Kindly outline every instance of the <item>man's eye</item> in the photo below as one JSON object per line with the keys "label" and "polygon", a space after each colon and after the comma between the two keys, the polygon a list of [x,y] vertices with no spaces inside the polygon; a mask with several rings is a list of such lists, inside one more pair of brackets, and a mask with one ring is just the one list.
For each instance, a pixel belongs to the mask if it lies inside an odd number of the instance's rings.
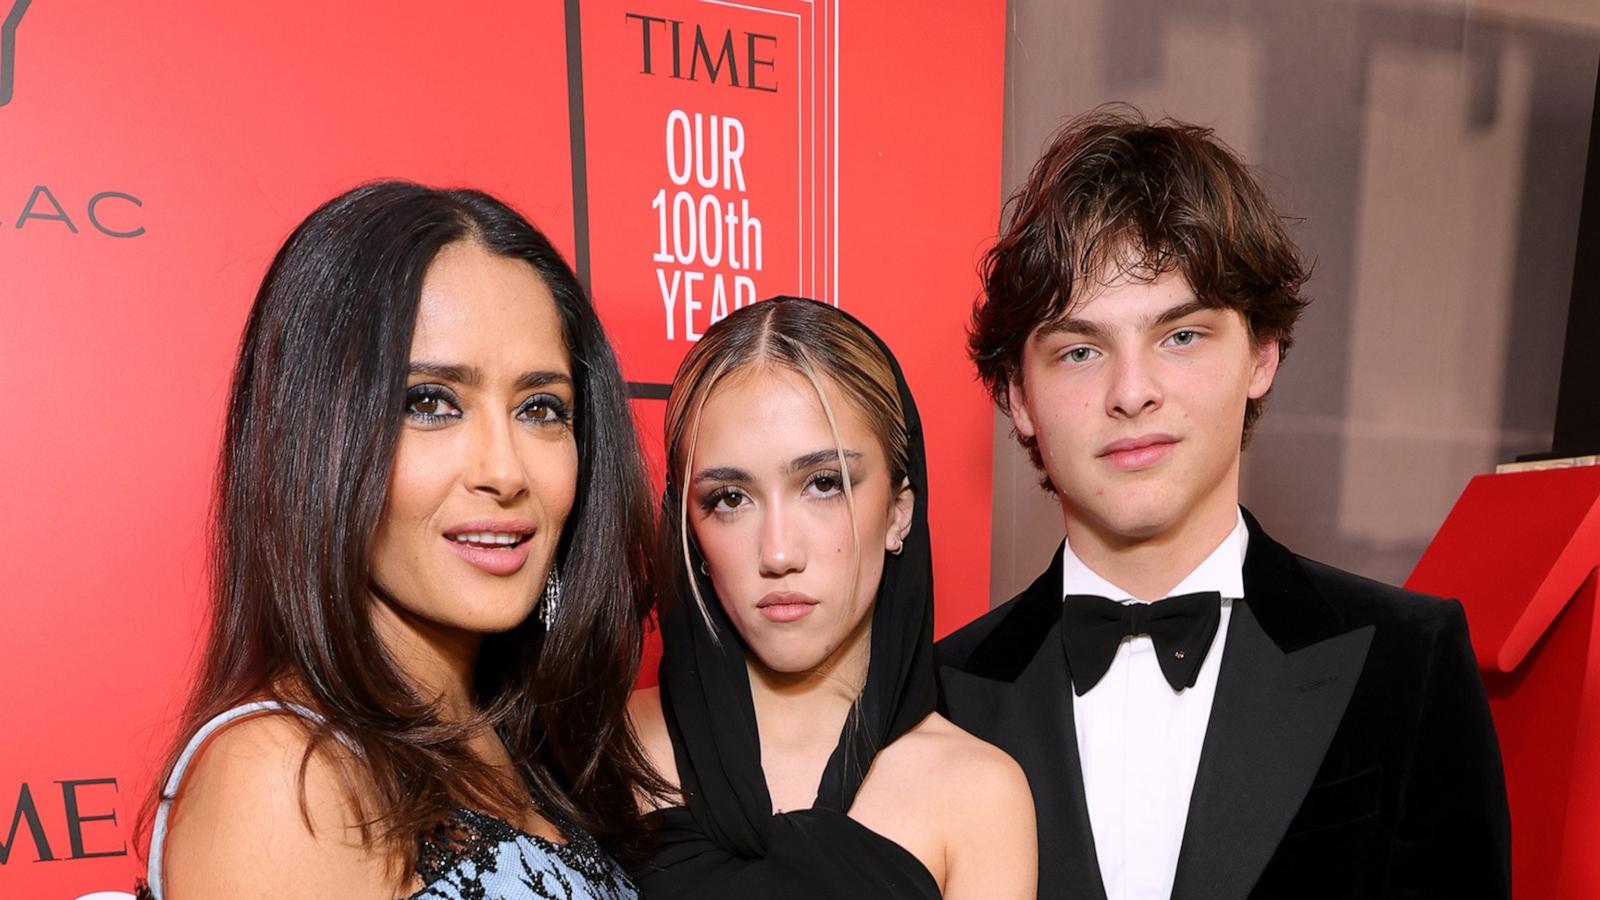
{"label": "man's eye", "polygon": [[1171,341],[1178,346],[1188,346],[1195,342],[1199,336],[1198,332],[1191,330],[1182,330],[1175,333],[1171,336]]}
{"label": "man's eye", "polygon": [[1086,347],[1075,347],[1070,349],[1063,355],[1068,362],[1079,363],[1085,362],[1094,357],[1095,352],[1092,348]]}

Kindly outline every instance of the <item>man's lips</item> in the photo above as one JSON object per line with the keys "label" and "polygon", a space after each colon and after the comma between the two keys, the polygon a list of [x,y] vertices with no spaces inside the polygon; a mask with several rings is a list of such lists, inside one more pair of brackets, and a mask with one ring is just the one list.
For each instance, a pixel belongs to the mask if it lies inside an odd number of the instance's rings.
{"label": "man's lips", "polygon": [[820,602],[805,594],[797,592],[772,592],[760,599],[756,605],[764,617],[773,622],[792,622],[807,616],[815,607]]}
{"label": "man's lips", "polygon": [[1155,465],[1167,456],[1173,446],[1178,442],[1178,438],[1165,434],[1149,434],[1131,438],[1120,439],[1105,446],[1098,456],[1116,468],[1125,471],[1135,471]]}

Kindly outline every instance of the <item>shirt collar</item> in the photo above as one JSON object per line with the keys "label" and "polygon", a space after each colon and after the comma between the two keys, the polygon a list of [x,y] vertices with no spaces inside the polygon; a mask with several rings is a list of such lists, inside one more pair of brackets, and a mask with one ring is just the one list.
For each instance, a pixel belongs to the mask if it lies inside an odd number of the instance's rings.
{"label": "shirt collar", "polygon": [[[1244,597],[1242,570],[1249,536],[1242,512],[1236,512],[1236,526],[1211,553],[1166,595],[1170,596],[1214,590],[1225,599],[1236,600]],[[1063,595],[1088,594],[1124,601],[1131,599],[1131,593],[1113,584],[1095,572],[1078,558],[1067,540],[1063,549]]]}

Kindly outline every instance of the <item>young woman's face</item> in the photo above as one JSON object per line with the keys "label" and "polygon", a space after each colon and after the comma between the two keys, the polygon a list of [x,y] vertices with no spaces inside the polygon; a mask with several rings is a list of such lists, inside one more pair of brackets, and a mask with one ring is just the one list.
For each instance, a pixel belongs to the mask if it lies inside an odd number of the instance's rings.
{"label": "young woman's face", "polygon": [[447,627],[485,634],[514,628],[529,615],[541,595],[562,528],[574,501],[579,462],[571,422],[575,397],[570,362],[552,294],[528,263],[494,254],[473,242],[458,242],[442,249],[425,274],[411,352],[403,419],[386,505],[372,551],[373,578],[383,598],[411,615]]}
{"label": "young woman's face", "polygon": [[[834,662],[853,649],[864,649],[870,610],[882,575],[884,551],[898,548],[909,525],[913,502],[910,490],[892,484],[884,451],[860,410],[827,379],[822,380],[840,434],[837,444],[814,387],[806,377],[789,369],[761,366],[724,377],[704,403],[690,466],[688,518],[724,610],[759,664],[778,673],[803,673]],[[852,484],[854,516],[844,495],[844,478]],[[852,536],[859,535],[859,572]],[[840,471],[840,445],[846,462]]]}

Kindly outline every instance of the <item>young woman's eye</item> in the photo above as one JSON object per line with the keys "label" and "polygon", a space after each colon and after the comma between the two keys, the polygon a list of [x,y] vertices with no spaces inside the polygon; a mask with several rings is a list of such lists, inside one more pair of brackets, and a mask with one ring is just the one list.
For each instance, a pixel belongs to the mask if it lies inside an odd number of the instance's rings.
{"label": "young woman's eye", "polygon": [[570,413],[560,399],[550,395],[543,394],[529,397],[518,410],[518,416],[524,420],[547,425],[564,424],[570,421]]}
{"label": "young woman's eye", "polygon": [[842,492],[843,488],[842,480],[839,474],[834,472],[821,472],[811,477],[808,486],[819,494],[827,496]]}
{"label": "young woman's eye", "polygon": [[730,488],[725,488],[714,492],[707,496],[701,503],[702,509],[708,513],[722,513],[735,511],[743,506],[747,499],[741,492]]}
{"label": "young woman's eye", "polygon": [[1175,346],[1190,346],[1198,340],[1200,336],[1198,331],[1185,329],[1176,332],[1171,335],[1169,339]]}
{"label": "young woman's eye", "polygon": [[405,402],[405,411],[407,416],[416,421],[427,424],[435,423],[448,418],[459,418],[461,413],[449,391],[437,385],[420,385],[407,390]]}

